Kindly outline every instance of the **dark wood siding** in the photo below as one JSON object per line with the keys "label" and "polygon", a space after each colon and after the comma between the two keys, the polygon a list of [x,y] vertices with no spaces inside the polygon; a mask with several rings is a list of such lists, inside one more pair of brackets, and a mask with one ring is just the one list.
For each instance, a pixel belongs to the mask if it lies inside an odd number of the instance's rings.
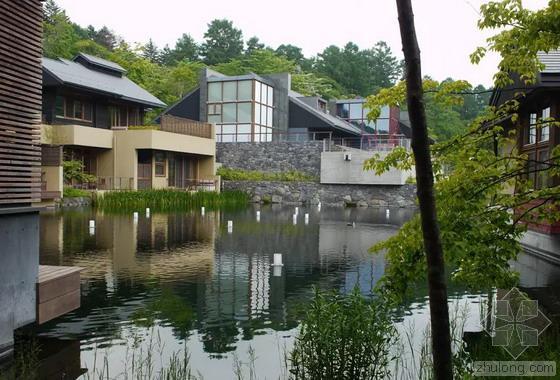
{"label": "dark wood siding", "polygon": [[42,9],[40,0],[1,0],[0,5],[0,207],[28,206],[33,202],[40,201],[40,169],[41,157],[39,124],[41,117],[42,71],[41,67],[42,45]]}

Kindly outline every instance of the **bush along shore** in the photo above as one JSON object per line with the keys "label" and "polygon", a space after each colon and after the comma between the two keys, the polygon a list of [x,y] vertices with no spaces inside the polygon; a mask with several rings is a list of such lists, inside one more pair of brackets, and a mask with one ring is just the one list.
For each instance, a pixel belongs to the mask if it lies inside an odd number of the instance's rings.
{"label": "bush along shore", "polygon": [[157,190],[121,191],[108,192],[101,196],[95,197],[93,205],[97,208],[106,211],[132,211],[145,208],[149,208],[154,211],[165,211],[188,210],[196,209],[204,206],[207,209],[231,209],[245,207],[249,202],[249,198],[246,193],[239,191],[228,191],[220,193],[207,191],[191,192],[176,190],[161,189]]}

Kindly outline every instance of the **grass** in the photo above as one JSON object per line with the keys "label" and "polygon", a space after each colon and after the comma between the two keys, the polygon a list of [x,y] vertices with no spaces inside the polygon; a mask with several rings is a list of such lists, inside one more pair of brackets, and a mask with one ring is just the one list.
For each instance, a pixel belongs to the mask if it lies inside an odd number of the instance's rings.
{"label": "grass", "polygon": [[91,197],[91,193],[85,190],[73,188],[71,187],[64,187],[63,193],[63,197],[65,198],[86,197]]}
{"label": "grass", "polygon": [[177,190],[162,189],[158,190],[124,191],[109,192],[94,200],[94,207],[107,211],[137,211],[148,207],[153,211],[158,212],[195,209],[205,206],[208,210],[217,209],[232,209],[244,207],[248,204],[249,198],[247,194],[239,191],[231,191],[219,193],[202,191],[196,192],[189,192]]}
{"label": "grass", "polygon": [[220,167],[217,171],[217,175],[221,176],[223,180],[240,181],[271,181],[294,182],[318,182],[318,178],[303,172],[297,171],[273,172],[268,172],[248,170],[236,169],[224,167]]}

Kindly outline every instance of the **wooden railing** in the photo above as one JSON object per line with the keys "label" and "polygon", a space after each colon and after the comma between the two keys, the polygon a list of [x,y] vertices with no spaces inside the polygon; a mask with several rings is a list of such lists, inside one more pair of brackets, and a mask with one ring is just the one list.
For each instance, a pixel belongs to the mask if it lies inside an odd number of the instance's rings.
{"label": "wooden railing", "polygon": [[177,117],[169,115],[162,115],[160,123],[161,127],[160,130],[163,131],[180,134],[205,138],[211,139],[213,134],[212,129],[212,124]]}

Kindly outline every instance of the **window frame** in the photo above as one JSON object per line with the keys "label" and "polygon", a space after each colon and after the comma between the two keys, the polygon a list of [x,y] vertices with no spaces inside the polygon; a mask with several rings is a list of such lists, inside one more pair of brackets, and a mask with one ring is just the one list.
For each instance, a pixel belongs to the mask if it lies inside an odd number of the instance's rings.
{"label": "window frame", "polygon": [[[167,175],[167,158],[165,153],[163,152],[156,151],[153,156],[154,168],[154,176],[157,177],[166,177]],[[162,168],[162,174],[158,174],[158,168]],[[158,160],[158,157],[162,157],[163,159],[162,161]]]}

